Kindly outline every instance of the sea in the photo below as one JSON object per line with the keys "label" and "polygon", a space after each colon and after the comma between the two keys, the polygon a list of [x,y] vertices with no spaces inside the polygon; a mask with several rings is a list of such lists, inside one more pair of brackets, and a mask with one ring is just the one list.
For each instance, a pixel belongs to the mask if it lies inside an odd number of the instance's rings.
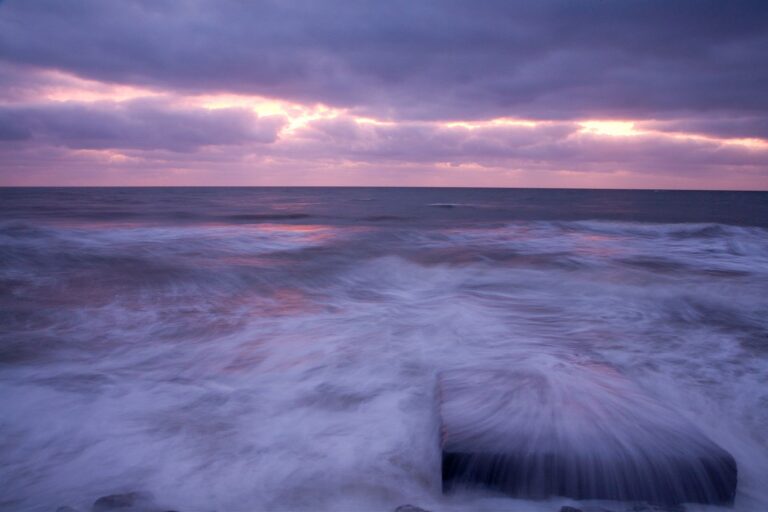
{"label": "sea", "polygon": [[[325,511],[389,512],[406,503],[434,512],[484,511],[555,512],[565,505],[619,512],[660,508],[625,502],[580,503],[565,497],[527,499],[469,486],[444,495],[441,488],[441,414],[436,382],[444,372],[523,371],[567,388],[576,368],[607,367],[733,455],[738,465],[738,489],[732,510],[686,503],[680,511],[768,512],[768,192],[625,190],[390,188],[212,188],[0,188],[0,511],[55,511],[60,505],[87,512],[99,496],[137,492],[157,509],[196,512]],[[486,422],[494,413],[480,397],[456,412],[465,422]],[[585,401],[596,387],[580,386]]]}

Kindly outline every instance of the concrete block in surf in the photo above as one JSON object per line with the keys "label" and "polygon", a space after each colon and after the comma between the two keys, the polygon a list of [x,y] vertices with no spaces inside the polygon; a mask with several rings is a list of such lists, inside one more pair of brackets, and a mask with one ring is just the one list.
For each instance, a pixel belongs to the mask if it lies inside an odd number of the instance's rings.
{"label": "concrete block in surf", "polygon": [[698,428],[675,411],[649,396],[611,367],[599,364],[563,364],[544,369],[526,368],[495,370],[465,369],[442,372],[439,381],[442,429],[442,475],[444,492],[463,486],[483,486],[515,496],[533,499],[560,496],[581,499],[629,500],[671,505],[688,502],[724,505],[733,503],[737,484],[737,467],[733,457],[703,434]]}

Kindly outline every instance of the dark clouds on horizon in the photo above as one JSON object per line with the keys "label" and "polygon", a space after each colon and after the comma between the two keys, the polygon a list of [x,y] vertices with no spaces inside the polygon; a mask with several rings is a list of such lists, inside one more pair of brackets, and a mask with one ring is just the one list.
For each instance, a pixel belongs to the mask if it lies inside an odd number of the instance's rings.
{"label": "dark clouds on horizon", "polygon": [[[43,85],[38,70],[56,70],[93,81],[141,86],[181,94],[237,93],[258,95],[305,104],[321,103],[357,115],[402,123],[385,145],[402,137],[402,148],[388,147],[418,163],[430,159],[430,142],[465,149],[469,159],[521,156],[518,137],[545,137],[529,143],[537,147],[551,147],[547,130],[480,140],[475,136],[453,145],[449,132],[427,134],[419,127],[415,138],[426,138],[424,153],[409,145],[408,131],[423,121],[478,120],[508,117],[553,121],[561,138],[570,133],[569,122],[584,119],[633,119],[659,131],[688,132],[723,138],[768,138],[768,1],[663,0],[409,1],[340,1],[139,0],[116,2],[96,0],[7,0],[0,3],[0,101],[0,138],[8,142],[30,140],[74,148],[159,149],[186,152],[210,145],[269,144],[277,139],[283,120],[260,118],[240,111],[190,112],[162,103],[67,105],[24,104],[21,99]],[[330,137],[321,128],[304,130],[304,136]],[[339,143],[339,149],[352,154],[360,139],[350,139],[349,147]],[[548,158],[566,158],[555,150]],[[762,156],[750,168],[763,166]],[[334,129],[344,129],[343,119]]]}

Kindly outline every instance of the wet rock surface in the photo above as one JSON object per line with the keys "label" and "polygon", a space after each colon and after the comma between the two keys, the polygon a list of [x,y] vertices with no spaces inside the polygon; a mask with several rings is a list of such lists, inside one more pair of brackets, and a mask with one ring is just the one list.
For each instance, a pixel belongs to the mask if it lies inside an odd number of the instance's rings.
{"label": "wet rock surface", "polygon": [[142,492],[128,492],[103,496],[97,499],[93,504],[90,512],[177,512],[157,504],[151,494]]}
{"label": "wet rock surface", "polygon": [[430,511],[413,505],[407,504],[405,504],[397,507],[394,512],[430,512]]}
{"label": "wet rock surface", "polygon": [[514,497],[540,499],[550,496],[562,496],[580,500],[640,501],[668,506],[689,502],[723,505],[733,504],[737,482],[737,470],[734,457],[702,434],[698,428],[675,411],[650,397],[610,366],[590,362],[564,367],[556,379],[547,369],[493,370],[464,369],[443,373],[440,379],[442,430],[442,467],[443,491],[448,492],[458,487],[479,486],[501,491]]}
{"label": "wet rock surface", "polygon": [[633,505],[629,510],[629,512],[685,512],[686,509],[684,505],[680,504],[672,505],[666,505],[650,504],[642,503]]}

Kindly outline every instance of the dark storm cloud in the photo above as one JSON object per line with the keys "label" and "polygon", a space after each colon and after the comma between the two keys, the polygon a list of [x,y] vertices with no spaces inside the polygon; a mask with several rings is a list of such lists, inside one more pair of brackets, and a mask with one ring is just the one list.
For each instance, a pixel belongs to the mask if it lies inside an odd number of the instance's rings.
{"label": "dark storm cloud", "polygon": [[172,108],[156,101],[137,100],[118,103],[60,103],[51,105],[16,107],[0,107],[0,141],[27,141],[76,149],[121,149],[166,150],[181,152],[193,151],[203,146],[274,142],[285,120],[280,117],[258,118],[248,111],[241,109],[227,109],[213,110]]}
{"label": "dark storm cloud", "polygon": [[197,91],[229,91],[254,93],[306,102],[323,102],[382,117],[421,119],[464,119],[512,116],[552,119],[614,117],[654,119],[692,118],[711,114],[767,117],[768,106],[768,3],[764,0],[663,0],[409,1],[312,0],[251,2],[226,0],[173,2],[161,0],[106,2],[100,0],[11,0],[0,4],[0,58],[8,62],[64,70],[93,79]]}

